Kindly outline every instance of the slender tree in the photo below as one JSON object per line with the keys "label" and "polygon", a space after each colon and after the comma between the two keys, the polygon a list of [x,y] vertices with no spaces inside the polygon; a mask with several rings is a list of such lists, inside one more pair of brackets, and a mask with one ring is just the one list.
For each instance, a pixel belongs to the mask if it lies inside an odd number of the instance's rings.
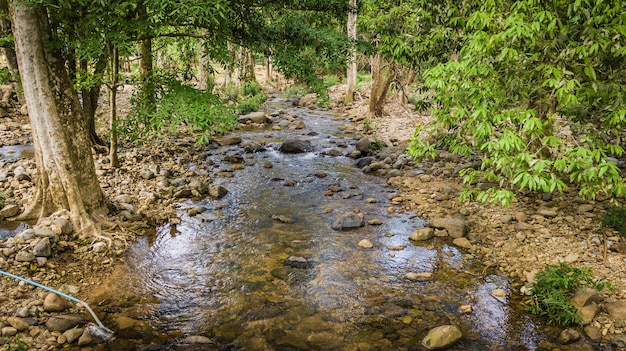
{"label": "slender tree", "polygon": [[348,37],[353,41],[350,45],[347,66],[347,88],[346,92],[345,103],[348,104],[352,102],[354,97],[354,93],[356,88],[357,72],[356,50],[355,45],[357,38],[357,29],[356,25],[357,19],[357,0],[350,0],[350,8],[348,13],[347,30]]}

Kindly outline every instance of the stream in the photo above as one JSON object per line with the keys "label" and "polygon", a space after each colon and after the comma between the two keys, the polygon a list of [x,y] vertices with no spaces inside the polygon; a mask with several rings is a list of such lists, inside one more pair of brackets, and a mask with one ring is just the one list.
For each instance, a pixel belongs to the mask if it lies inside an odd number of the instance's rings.
{"label": "stream", "polygon": [[[409,233],[424,226],[424,222],[414,214],[388,211],[393,190],[385,185],[386,179],[365,174],[351,164],[355,161],[345,156],[327,156],[343,139],[349,144],[344,153],[353,148],[354,140],[338,128],[347,121],[329,111],[294,107],[290,99],[274,98],[267,103],[267,113],[280,109],[305,122],[306,128],[301,131],[254,129],[237,132],[245,143],[265,143],[266,151],[245,154],[239,145],[220,147],[209,155],[216,168],[229,168],[223,160],[234,155],[243,155],[245,166],[232,172],[232,176],[214,179],[230,191],[224,198],[182,202],[179,213],[180,224],[160,226],[154,234],[141,237],[129,250],[123,272],[110,279],[116,298],[104,307],[109,323],[118,327],[114,349],[170,350],[424,350],[421,341],[429,330],[437,326],[451,323],[460,326],[464,336],[452,349],[457,350],[535,350],[545,336],[528,316],[511,306],[505,297],[493,297],[491,292],[499,288],[509,292],[509,283],[504,276],[483,274],[480,263],[453,246],[445,237],[417,244],[408,240]],[[330,226],[339,215],[353,211],[363,213],[365,220],[378,219],[383,223],[346,231],[334,231]],[[283,140],[294,137],[312,141],[314,152],[286,155],[276,150]],[[404,275],[411,273],[433,273],[429,279],[409,280]],[[202,205],[206,211],[190,217],[185,210]],[[472,305],[473,312],[466,314],[458,311],[461,305]],[[357,246],[364,238],[374,244],[372,249]],[[292,223],[275,220],[272,216],[291,219]]]}

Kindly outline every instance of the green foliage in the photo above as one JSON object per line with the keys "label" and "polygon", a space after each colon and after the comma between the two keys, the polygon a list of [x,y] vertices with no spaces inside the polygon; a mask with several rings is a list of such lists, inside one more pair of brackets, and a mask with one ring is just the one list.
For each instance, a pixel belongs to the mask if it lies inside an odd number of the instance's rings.
{"label": "green foliage", "polygon": [[[424,73],[426,87],[436,92],[432,113],[437,119],[430,131],[436,143],[454,153],[469,157],[476,155],[484,160],[480,168],[466,171],[464,178],[467,184],[487,180],[498,184],[505,191],[519,189],[542,192],[560,192],[574,183],[583,198],[593,198],[600,194],[618,197],[626,196],[626,182],[617,165],[608,158],[624,156],[623,140],[626,136],[626,75],[626,31],[624,25],[623,1],[594,2],[553,0],[546,3],[530,0],[512,2],[491,0],[474,4],[478,6],[467,13],[458,60],[438,64]],[[410,153],[417,158],[433,150],[432,145],[414,140]],[[490,189],[490,193],[479,198],[492,201],[496,195],[507,205],[514,197]],[[573,133],[559,133],[564,129],[570,129]],[[449,19],[449,27],[458,24]]]}
{"label": "green foliage", "polygon": [[[211,133],[222,133],[238,126],[238,121],[231,109],[214,94],[196,89],[179,81],[170,75],[155,75],[150,89],[138,89],[132,98],[133,108],[126,119],[121,120],[118,129],[124,134],[133,140],[146,135],[159,134],[165,132],[173,132],[180,126],[184,124],[189,125],[193,131],[199,135],[199,142],[208,141]],[[157,97],[156,106],[152,106],[151,100],[146,95],[146,91],[155,91]]]}
{"label": "green foliage", "polygon": [[530,292],[530,296],[526,302],[530,306],[526,309],[531,313],[547,317],[550,324],[565,326],[575,324],[582,325],[581,317],[577,314],[577,309],[568,301],[579,288],[586,286],[591,287],[599,291],[606,289],[613,289],[612,285],[604,278],[594,279],[588,267],[578,268],[573,267],[565,263],[561,262],[560,264],[548,265],[541,271],[536,274],[536,282],[531,285]]}
{"label": "green foliage", "polygon": [[259,110],[264,102],[267,100],[267,96],[262,94],[260,95],[252,96],[239,103],[237,106],[237,112],[242,115]]}
{"label": "green foliage", "polygon": [[260,94],[262,90],[262,87],[257,83],[252,81],[250,82],[243,82],[241,87],[242,93],[245,96],[255,96]]}
{"label": "green foliage", "polygon": [[334,86],[340,83],[340,80],[338,76],[336,75],[327,75],[323,77],[323,85],[327,88]]}
{"label": "green foliage", "polygon": [[16,77],[14,77],[10,70],[6,67],[2,67],[1,69],[0,67],[0,84],[7,84],[16,81]]}
{"label": "green foliage", "polygon": [[620,233],[621,236],[626,236],[626,207],[622,206],[610,206],[607,208],[607,212],[602,219],[602,223],[604,226],[612,228]]}
{"label": "green foliage", "polygon": [[299,96],[307,94],[308,90],[305,86],[301,85],[293,85],[288,88],[285,92],[288,96]]}

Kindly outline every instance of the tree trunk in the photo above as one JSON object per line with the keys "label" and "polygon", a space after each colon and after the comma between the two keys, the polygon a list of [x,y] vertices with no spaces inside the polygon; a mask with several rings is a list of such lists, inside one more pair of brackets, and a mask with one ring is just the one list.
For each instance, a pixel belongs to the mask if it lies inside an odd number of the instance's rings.
{"label": "tree trunk", "polygon": [[113,47],[112,51],[111,70],[111,78],[110,101],[110,147],[109,151],[110,165],[113,168],[117,168],[119,165],[117,150],[117,131],[116,126],[117,122],[116,103],[118,85],[119,65],[119,57],[117,48]]}
{"label": "tree trunk", "polygon": [[31,5],[18,0],[11,0],[11,18],[20,73],[25,97],[29,110],[37,169],[37,179],[35,195],[27,210],[21,215],[20,219],[43,218],[60,209],[68,210],[75,229],[84,238],[99,232],[95,225],[99,217],[107,212],[107,200],[100,186],[96,175],[87,128],[79,100],[67,73],[60,51],[52,46],[49,41],[52,36],[44,6]]}
{"label": "tree trunk", "polygon": [[348,37],[353,41],[350,45],[347,67],[347,87],[345,99],[345,104],[349,104],[353,102],[356,87],[357,73],[356,50],[354,46],[354,42],[357,38],[356,22],[357,20],[357,0],[350,0],[350,9],[348,14],[347,29]]}
{"label": "tree trunk", "polygon": [[401,97],[401,103],[405,106],[408,102],[408,86],[414,81],[417,74],[415,70],[411,69],[409,69],[409,73],[408,71],[406,78],[402,80],[400,91]]}
{"label": "tree trunk", "polygon": [[[94,148],[97,152],[106,153],[107,144],[103,139],[98,136],[96,131],[95,116],[99,98],[101,87],[101,83],[96,83],[95,86],[81,90],[83,112],[86,120],[90,139]],[[96,63],[93,75],[100,75],[105,71],[108,58],[106,54],[102,54]],[[87,61],[83,60],[80,62],[81,68],[85,73],[89,69]]]}
{"label": "tree trunk", "polygon": [[395,78],[396,73],[395,64],[390,64],[388,71],[385,75],[382,57],[380,53],[377,53],[372,59],[371,63],[372,75],[372,80],[369,105],[369,113],[377,117],[382,117],[386,100],[387,93],[391,84]]}
{"label": "tree trunk", "polygon": [[272,62],[272,57],[271,50],[269,50],[266,59],[266,81],[267,83],[271,83],[273,80],[272,75],[273,71]]}
{"label": "tree trunk", "polygon": [[141,78],[143,85],[143,89],[145,89],[146,106],[151,112],[156,110],[156,90],[154,86],[153,71],[152,42],[151,38],[142,39],[141,46],[141,59],[140,66]]}

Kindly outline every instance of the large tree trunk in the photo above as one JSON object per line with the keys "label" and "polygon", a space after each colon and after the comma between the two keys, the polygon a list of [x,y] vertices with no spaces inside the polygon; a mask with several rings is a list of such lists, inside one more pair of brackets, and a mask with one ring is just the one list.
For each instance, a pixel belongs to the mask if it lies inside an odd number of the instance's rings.
{"label": "large tree trunk", "polygon": [[[357,73],[356,50],[353,41],[350,45],[347,67],[347,87],[345,99],[345,103],[349,104],[353,102],[356,87]],[[348,14],[347,31],[348,36],[351,40],[356,41],[357,37],[356,20],[357,22],[357,0],[350,0],[350,9]]]}
{"label": "large tree trunk", "polygon": [[61,209],[68,210],[76,230],[84,237],[99,232],[95,225],[99,217],[107,212],[107,200],[99,184],[95,171],[88,131],[77,94],[72,85],[66,70],[61,53],[53,48],[48,41],[52,35],[44,7],[31,5],[17,0],[11,0],[11,18],[20,73],[25,97],[29,110],[37,169],[37,179],[35,195],[29,207],[19,218],[23,219],[41,218]]}
{"label": "large tree trunk", "polygon": [[110,149],[109,151],[110,165],[113,169],[119,167],[119,161],[117,151],[117,104],[116,104],[118,84],[119,68],[119,56],[117,47],[112,47],[111,74],[110,101]]}

